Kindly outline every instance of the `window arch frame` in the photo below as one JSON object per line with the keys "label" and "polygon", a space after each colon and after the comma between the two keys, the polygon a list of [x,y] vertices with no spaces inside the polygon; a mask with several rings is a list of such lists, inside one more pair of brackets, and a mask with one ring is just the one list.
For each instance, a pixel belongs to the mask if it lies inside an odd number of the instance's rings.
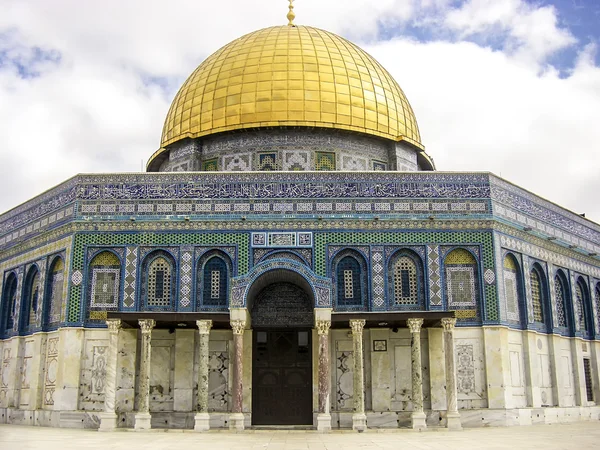
{"label": "window arch frame", "polygon": [[[458,320],[464,323],[474,323],[478,324],[482,322],[485,313],[483,309],[483,284],[481,280],[481,262],[479,256],[468,248],[460,246],[456,246],[449,249],[443,258],[442,266],[443,288],[444,302],[446,310],[450,310],[457,311],[456,316]],[[450,305],[450,291],[451,287],[448,275],[448,266],[463,267],[472,269],[473,292],[474,296],[471,307],[463,307]],[[448,258],[455,252],[460,250],[467,252],[474,261],[470,263],[458,264],[448,264]],[[470,317],[459,311],[469,311],[469,315],[473,310],[475,315]]]}
{"label": "window arch frame", "polygon": [[[138,310],[143,311],[162,311],[169,312],[176,311],[178,306],[178,298],[179,280],[178,273],[179,269],[176,258],[167,250],[163,249],[156,249],[149,253],[145,256],[141,265],[141,271]],[[149,305],[150,277],[149,271],[153,263],[157,260],[161,258],[166,261],[169,266],[170,271],[169,278],[169,305]]]}
{"label": "window arch frame", "polygon": [[0,337],[6,337],[13,335],[14,325],[17,313],[16,309],[16,305],[18,290],[18,276],[16,270],[8,270],[5,274],[2,292],[2,302],[0,330]]}
{"label": "window arch frame", "polygon": [[[504,254],[502,261],[502,275],[504,294],[507,310],[507,320],[511,323],[517,325],[521,328],[527,323],[527,309],[525,289],[524,274],[523,265],[520,257],[518,257],[514,252],[509,251]],[[508,257],[515,266],[515,281],[516,305],[518,309],[517,314],[518,319],[508,319],[508,305],[506,291],[506,272],[507,270],[505,262]]]}
{"label": "window arch frame", "polygon": [[[593,335],[592,331],[593,327],[590,322],[591,312],[589,308],[591,302],[589,293],[588,284],[584,277],[581,275],[576,275],[574,288],[576,293],[578,287],[582,295],[580,306],[577,297],[573,303],[574,308],[577,301],[577,309],[581,309],[581,323],[579,323],[579,329],[577,332],[586,339]],[[580,320],[579,316],[575,317],[575,310],[573,310],[573,316],[579,322]]]}
{"label": "window arch frame", "polygon": [[[55,329],[60,326],[62,311],[64,300],[63,296],[65,279],[65,260],[63,255],[56,255],[51,258],[51,262],[48,266],[46,273],[42,311],[42,329],[45,331],[49,331]],[[59,262],[62,264],[61,275],[62,286],[60,290],[60,305],[56,306],[54,301],[58,300],[54,297],[55,291],[53,287],[55,280],[55,276],[59,273],[55,271],[55,267]],[[53,306],[58,308],[58,321],[52,321]]]}
{"label": "window arch frame", "polygon": [[[529,268],[529,274],[528,274],[530,281],[529,285],[531,298],[532,312],[534,319],[532,323],[528,323],[528,328],[541,331],[548,332],[553,328],[553,318],[551,314],[551,310],[549,294],[549,284],[547,275],[541,263],[537,261],[534,261]],[[538,278],[540,310],[542,317],[542,321],[535,320],[535,309],[533,293],[532,276],[535,273]]]}
{"label": "window arch frame", "polygon": [[[227,311],[229,306],[229,292],[231,283],[230,280],[234,275],[232,262],[230,256],[221,250],[215,249],[205,253],[198,259],[196,267],[195,300],[195,311]],[[205,274],[207,266],[214,258],[219,259],[225,268],[225,278],[220,274],[220,281],[225,280],[224,287],[220,284],[219,290],[224,289],[224,298],[223,304],[215,305],[206,304],[205,299],[205,294],[209,281],[212,285],[212,280],[207,280]]]}
{"label": "window arch frame", "polygon": [[[24,334],[34,331],[37,327],[37,315],[39,308],[42,303],[39,295],[41,290],[42,280],[41,272],[38,266],[35,263],[30,266],[24,279],[22,296],[21,301],[21,309],[19,321],[19,332]],[[32,301],[34,300],[32,297],[32,290],[36,275],[38,277],[37,282],[37,296],[34,311],[32,311]],[[32,312],[36,321],[36,322],[31,325],[31,318]]]}
{"label": "window arch frame", "polygon": [[[564,269],[558,268],[555,272],[554,276],[555,290],[557,285],[560,285],[562,289],[565,326],[559,325],[557,319],[554,325],[561,334],[572,335],[574,331],[574,319],[572,301],[572,295],[568,276]],[[557,299],[556,291],[554,292],[556,302]]]}
{"label": "window arch frame", "polygon": [[[370,304],[367,273],[368,269],[366,258],[358,250],[351,248],[346,248],[337,252],[332,259],[331,266],[331,270],[334,292],[334,309],[341,311],[370,311]],[[345,277],[340,277],[340,265],[347,257],[352,258],[358,266],[359,272],[358,277],[352,276],[353,288],[353,296],[357,291],[360,295],[360,304],[340,304],[340,282]],[[358,287],[355,287],[355,283],[358,283]]]}
{"label": "window arch frame", "polygon": [[[425,292],[425,274],[423,261],[419,255],[411,249],[405,248],[401,248],[396,251],[389,257],[387,265],[387,279],[388,307],[390,310],[405,311],[425,311],[429,309],[427,299]],[[402,258],[407,258],[412,262],[415,272],[414,277],[417,303],[414,306],[409,304],[406,305],[402,304],[396,305],[396,279],[395,274],[396,266]]]}
{"label": "window arch frame", "polygon": [[[123,296],[124,266],[122,258],[113,250],[109,248],[101,248],[96,250],[88,260],[86,269],[87,275],[85,286],[85,321],[90,325],[105,325],[104,319],[96,319],[91,317],[92,312],[114,311],[118,311],[122,309]],[[108,304],[94,304],[93,300],[94,290],[94,283],[97,279],[96,272],[107,273],[112,273],[116,274],[115,280],[113,286],[115,297],[114,307],[109,307]],[[93,262],[104,253],[110,253],[118,262],[118,266],[93,266]]]}

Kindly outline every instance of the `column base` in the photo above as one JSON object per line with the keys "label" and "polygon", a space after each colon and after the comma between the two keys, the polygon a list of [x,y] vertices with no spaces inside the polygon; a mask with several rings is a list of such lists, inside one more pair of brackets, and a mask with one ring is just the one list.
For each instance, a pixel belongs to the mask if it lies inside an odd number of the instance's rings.
{"label": "column base", "polygon": [[418,431],[424,430],[427,428],[426,421],[426,414],[423,412],[413,412],[411,415],[412,428],[415,430],[420,430]]}
{"label": "column base", "polygon": [[332,427],[331,426],[331,418],[330,414],[323,413],[319,413],[317,416],[317,431],[322,433],[326,433],[331,432]]}
{"label": "column base", "polygon": [[450,430],[462,430],[462,425],[460,417],[460,414],[457,412],[449,412],[446,414],[447,424],[447,429]]}
{"label": "column base", "polygon": [[151,429],[151,414],[149,413],[137,413],[133,416],[135,420],[134,429],[138,431],[149,430]]}
{"label": "column base", "polygon": [[353,426],[352,424],[352,429],[359,432],[363,432],[367,428],[366,421],[366,415],[363,413],[355,413],[357,414],[353,414],[352,418]]}
{"label": "column base", "polygon": [[210,415],[207,413],[196,413],[194,418],[195,420],[194,431],[199,432],[207,431],[210,430]]}
{"label": "column base", "polygon": [[99,412],[98,416],[100,420],[100,424],[98,430],[99,431],[112,431],[116,430],[117,426],[117,415],[113,412]]}
{"label": "column base", "polygon": [[241,413],[234,413],[229,415],[229,430],[232,431],[242,431],[245,429],[244,420],[244,415]]}

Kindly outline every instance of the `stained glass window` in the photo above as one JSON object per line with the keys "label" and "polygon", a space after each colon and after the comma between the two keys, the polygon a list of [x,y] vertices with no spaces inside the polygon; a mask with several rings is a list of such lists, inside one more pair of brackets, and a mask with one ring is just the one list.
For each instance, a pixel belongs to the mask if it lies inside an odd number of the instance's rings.
{"label": "stained glass window", "polygon": [[0,331],[4,333],[8,332],[13,329],[16,316],[16,306],[17,284],[16,274],[12,273],[7,276],[4,284],[2,316],[4,325]]}
{"label": "stained glass window", "polygon": [[37,313],[39,302],[40,280],[40,275],[36,266],[32,266],[27,275],[25,282],[24,296],[22,302],[21,330],[27,332],[36,325]]}
{"label": "stained glass window", "polygon": [[393,269],[394,291],[394,304],[398,306],[401,305],[419,305],[419,301],[417,283],[417,268],[415,263],[409,256],[400,256],[395,262]]}
{"label": "stained glass window", "polygon": [[562,278],[558,274],[555,277],[555,283],[554,287],[556,304],[557,316],[557,326],[562,327],[567,327],[567,323],[565,303],[566,298],[565,293],[565,289]]}
{"label": "stained glass window", "polygon": [[164,257],[160,256],[152,261],[148,268],[148,282],[147,305],[150,307],[167,307],[171,305],[171,275],[172,271],[171,264]]}
{"label": "stained glass window", "polygon": [[227,307],[227,292],[228,270],[226,262],[220,256],[213,256],[204,263],[203,276],[204,285],[203,288],[203,305],[213,307]]}
{"label": "stained glass window", "polygon": [[579,280],[575,287],[576,307],[575,316],[577,321],[579,330],[586,331],[587,327],[585,317],[585,302],[584,298],[585,286]]}
{"label": "stained glass window", "polygon": [[455,249],[446,256],[445,262],[446,293],[448,305],[448,309],[454,310],[458,310],[457,317],[460,319],[474,319],[478,317],[479,313],[477,303],[478,294],[477,275],[477,262],[471,253],[464,249]]}
{"label": "stained glass window", "polygon": [[510,255],[506,255],[504,259],[503,269],[504,287],[506,302],[508,320],[520,322],[520,301],[518,281],[518,267],[514,257]]}
{"label": "stained glass window", "polygon": [[542,286],[540,277],[535,269],[531,271],[530,277],[531,289],[534,322],[544,323],[544,318],[542,306]]}
{"label": "stained glass window", "polygon": [[363,306],[362,289],[362,274],[361,267],[358,260],[352,256],[344,256],[339,261],[336,268],[337,288],[337,304],[340,306]]}

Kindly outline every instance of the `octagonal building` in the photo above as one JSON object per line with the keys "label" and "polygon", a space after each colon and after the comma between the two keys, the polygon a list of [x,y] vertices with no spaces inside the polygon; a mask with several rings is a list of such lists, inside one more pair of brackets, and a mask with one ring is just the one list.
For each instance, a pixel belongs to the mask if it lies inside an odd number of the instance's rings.
{"label": "octagonal building", "polygon": [[166,117],[159,149],[150,155],[145,173],[78,175],[0,216],[0,422],[110,430],[121,428],[243,429],[264,426],[311,427],[324,432],[337,428],[451,428],[600,419],[600,226],[487,172],[438,172],[423,144],[413,110],[398,83],[374,58],[346,39],[318,28],[296,25],[264,28],[236,39],[203,61],[178,91]]}

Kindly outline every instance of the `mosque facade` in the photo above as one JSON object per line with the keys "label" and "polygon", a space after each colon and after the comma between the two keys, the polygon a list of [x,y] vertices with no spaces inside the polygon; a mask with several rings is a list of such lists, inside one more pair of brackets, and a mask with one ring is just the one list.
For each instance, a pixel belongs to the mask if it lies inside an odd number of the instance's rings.
{"label": "mosque facade", "polygon": [[208,57],[187,79],[174,99],[165,121],[160,148],[149,158],[146,173],[78,175],[0,216],[0,423],[101,429],[134,428],[242,429],[263,426],[301,426],[325,432],[336,428],[409,428],[501,426],[600,419],[600,226],[488,172],[439,172],[422,144],[414,112],[396,81],[376,60],[352,43],[327,31],[293,24],[262,29],[235,40]]}

